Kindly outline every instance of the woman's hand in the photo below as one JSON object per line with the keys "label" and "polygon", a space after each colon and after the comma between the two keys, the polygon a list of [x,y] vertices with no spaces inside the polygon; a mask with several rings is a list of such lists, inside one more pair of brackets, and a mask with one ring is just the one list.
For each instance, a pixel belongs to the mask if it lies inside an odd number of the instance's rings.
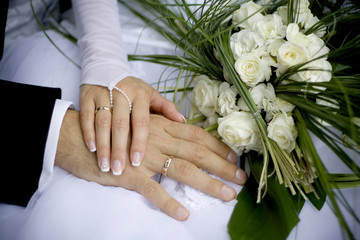
{"label": "woman's hand", "polygon": [[69,110],[66,115],[61,130],[55,164],[81,178],[104,185],[118,186],[138,192],[170,216],[178,220],[186,220],[189,215],[189,211],[165,191],[160,184],[150,178],[161,171],[168,156],[175,156],[169,167],[167,173],[169,177],[192,186],[210,195],[226,201],[234,199],[236,195],[236,191],[222,182],[210,176],[199,168],[206,170],[224,179],[241,185],[245,183],[247,179],[246,173],[235,165],[238,159],[234,152],[226,145],[198,127],[175,122],[158,115],[150,115],[149,131],[146,151],[144,155],[144,160],[140,167],[132,166],[128,157],[126,161],[127,169],[121,176],[101,172],[96,163],[95,154],[87,151],[81,133],[78,112]]}
{"label": "woman's hand", "polygon": [[112,112],[104,110],[100,110],[95,114],[96,109],[103,106],[110,108],[110,93],[108,89],[104,87],[95,85],[84,85],[81,87],[80,104],[80,115],[81,125],[85,141],[90,151],[97,151],[98,164],[102,171],[106,172],[111,169],[114,175],[120,175],[124,169],[127,151],[128,137],[130,129],[132,137],[130,148],[130,158],[133,166],[139,166],[144,156],[149,129],[150,111],[161,114],[172,120],[180,122],[184,122],[183,116],[177,111],[176,107],[173,103],[162,96],[154,89],[149,85],[141,80],[133,77],[126,77],[115,86],[121,89],[128,97],[132,106],[132,110],[130,114],[129,103],[125,96],[116,90],[112,89],[112,95],[113,107]]}

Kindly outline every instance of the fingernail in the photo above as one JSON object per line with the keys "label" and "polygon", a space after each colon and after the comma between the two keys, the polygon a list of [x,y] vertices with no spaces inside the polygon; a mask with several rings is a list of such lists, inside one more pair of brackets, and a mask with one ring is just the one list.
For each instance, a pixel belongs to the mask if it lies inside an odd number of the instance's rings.
{"label": "fingernail", "polygon": [[87,145],[89,150],[92,152],[95,152],[96,150],[96,146],[94,141],[89,141]]}
{"label": "fingernail", "polygon": [[187,219],[189,215],[189,211],[183,207],[179,207],[176,211],[175,215],[174,217],[178,220],[185,220]]}
{"label": "fingernail", "polygon": [[100,159],[100,167],[103,172],[108,172],[110,169],[109,159],[105,158],[101,158],[103,159]]}
{"label": "fingernail", "polygon": [[239,181],[240,184],[244,184],[245,183],[247,179],[247,175],[246,174],[243,170],[239,169],[237,169],[236,173],[236,177]]}
{"label": "fingernail", "polygon": [[120,160],[115,160],[113,163],[112,169],[113,175],[121,175],[122,173],[122,169]]}
{"label": "fingernail", "polygon": [[184,122],[185,123],[186,123],[186,119],[180,112],[180,116],[183,118]]}
{"label": "fingernail", "polygon": [[233,151],[231,150],[228,155],[227,158],[228,161],[234,163],[235,165],[238,161],[238,157],[237,154]]}
{"label": "fingernail", "polygon": [[231,200],[235,198],[236,193],[234,189],[226,185],[225,184],[222,188],[221,193],[224,199],[229,200]]}
{"label": "fingernail", "polygon": [[140,166],[141,162],[141,154],[139,152],[135,152],[134,154],[133,152],[132,161],[132,165],[137,167]]}

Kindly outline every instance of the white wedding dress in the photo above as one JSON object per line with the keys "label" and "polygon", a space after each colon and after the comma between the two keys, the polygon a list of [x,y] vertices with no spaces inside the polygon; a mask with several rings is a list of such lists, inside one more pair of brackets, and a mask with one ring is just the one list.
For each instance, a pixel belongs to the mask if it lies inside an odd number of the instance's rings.
{"label": "white wedding dress", "polygon": [[[42,191],[36,192],[26,208],[2,204],[0,206],[0,239],[60,240],[137,239],[217,239],[221,240],[228,239],[227,224],[236,201],[226,203],[208,196],[190,187],[165,177],[161,184],[169,193],[187,207],[190,211],[190,218],[184,222],[179,222],[169,217],[151,204],[143,197],[135,192],[116,187],[105,187],[98,184],[80,179],[56,166],[50,181]],[[80,69],[65,58],[49,41],[41,31],[28,37],[17,40],[6,52],[0,66],[0,78],[14,81],[62,88],[63,99],[71,101],[78,108],[80,76]],[[335,239],[341,239],[342,235],[336,218],[326,203],[320,212],[307,203],[300,214],[301,221],[287,239]],[[123,30],[128,34],[123,36],[128,54],[140,53],[153,54],[169,53],[173,52],[173,47],[154,33],[148,29],[143,32],[143,25],[123,9],[121,12]],[[153,64],[141,62],[131,62],[132,70],[142,79],[150,83],[157,83],[159,76],[163,73],[164,67]],[[79,64],[79,51],[77,46],[52,31],[47,32],[62,51]],[[317,148],[324,159],[334,160],[327,164],[336,172],[343,171],[344,167],[336,164],[335,157],[319,142],[315,138]],[[343,191],[351,205],[355,208],[358,216],[360,216],[360,207],[358,203],[360,193],[360,189],[349,189]],[[352,229],[358,238],[360,236],[359,225],[351,224]],[[75,29],[68,20],[63,23],[70,29]],[[228,183],[239,191],[241,187]],[[356,154],[352,156],[359,158]]]}

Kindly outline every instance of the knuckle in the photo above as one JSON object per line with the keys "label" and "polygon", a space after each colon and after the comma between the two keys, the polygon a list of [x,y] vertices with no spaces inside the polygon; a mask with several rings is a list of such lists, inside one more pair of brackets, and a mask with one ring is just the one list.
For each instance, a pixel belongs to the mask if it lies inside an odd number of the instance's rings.
{"label": "knuckle", "polygon": [[127,129],[129,126],[128,120],[121,118],[117,118],[113,120],[113,127],[119,129]]}
{"label": "knuckle", "polygon": [[97,127],[104,128],[109,128],[111,125],[111,119],[107,117],[98,117],[97,121],[96,122]]}
{"label": "knuckle", "polygon": [[155,184],[151,182],[145,182],[147,183],[143,183],[140,187],[141,190],[144,196],[151,196],[155,194],[155,196],[158,191],[158,186]]}
{"label": "knuckle", "polygon": [[168,145],[168,142],[165,137],[161,136],[162,135],[152,133],[150,132],[148,136],[148,140],[147,143],[151,145],[155,145],[166,146],[167,143]]}
{"label": "knuckle", "polygon": [[80,111],[80,119],[87,121],[88,121],[94,118],[94,113],[92,112],[86,111],[82,110],[84,111]]}
{"label": "knuckle", "polygon": [[138,88],[137,91],[137,95],[138,97],[146,99],[147,97],[145,96],[148,96],[148,91],[146,89],[142,88]]}
{"label": "knuckle", "polygon": [[192,175],[193,173],[193,168],[191,164],[186,162],[182,162],[184,163],[178,165],[178,169],[177,170],[182,177],[185,178],[186,178]]}
{"label": "knuckle", "polygon": [[[162,131],[164,130],[166,125],[165,121],[163,117],[159,115],[151,115],[150,118],[149,124],[149,128],[155,131],[155,128],[157,131],[162,130]],[[152,132],[151,130],[149,131]]]}
{"label": "knuckle", "polygon": [[134,126],[137,127],[149,127],[149,119],[147,118],[143,118],[145,117],[138,119],[134,121]]}
{"label": "knuckle", "polygon": [[192,130],[192,137],[194,141],[199,142],[203,141],[204,137],[205,137],[205,133],[204,130],[199,127],[194,127]]}
{"label": "knuckle", "polygon": [[206,151],[207,151],[205,146],[198,144],[197,143],[194,147],[194,150],[193,151],[195,159],[200,160],[204,159],[205,154],[206,156]]}

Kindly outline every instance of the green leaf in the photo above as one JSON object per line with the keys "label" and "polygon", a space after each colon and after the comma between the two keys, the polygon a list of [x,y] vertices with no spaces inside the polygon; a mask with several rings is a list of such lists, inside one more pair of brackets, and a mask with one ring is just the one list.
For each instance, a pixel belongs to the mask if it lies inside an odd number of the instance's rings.
{"label": "green leaf", "polygon": [[286,239],[289,234],[299,221],[298,215],[304,203],[304,200],[300,195],[292,196],[284,186],[279,184],[275,176],[269,177],[267,192],[260,204],[256,203],[258,184],[256,179],[260,176],[262,166],[262,162],[251,159],[250,161],[251,174],[247,182],[241,191],[237,198],[238,202],[229,221],[228,228],[229,233],[232,239],[238,239],[236,240],[247,239],[278,239],[276,240]]}

